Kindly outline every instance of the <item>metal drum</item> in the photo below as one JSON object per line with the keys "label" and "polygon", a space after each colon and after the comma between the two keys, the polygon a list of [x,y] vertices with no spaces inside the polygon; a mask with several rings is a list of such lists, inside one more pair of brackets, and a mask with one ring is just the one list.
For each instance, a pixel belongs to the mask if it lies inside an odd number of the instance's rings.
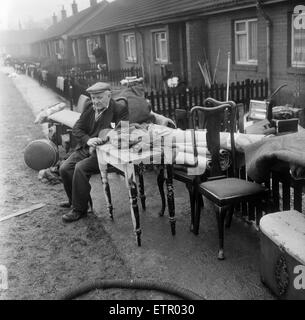
{"label": "metal drum", "polygon": [[30,143],[26,148],[24,154],[24,160],[27,166],[33,169],[38,171],[40,170],[49,168],[53,166],[58,162],[59,156],[57,147],[54,143],[46,139],[40,139],[42,140],[37,140]]}

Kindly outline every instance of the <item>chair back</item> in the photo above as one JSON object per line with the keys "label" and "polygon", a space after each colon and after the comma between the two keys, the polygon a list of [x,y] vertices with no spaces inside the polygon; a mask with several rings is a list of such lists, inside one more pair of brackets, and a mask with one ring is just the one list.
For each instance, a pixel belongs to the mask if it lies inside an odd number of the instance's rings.
{"label": "chair back", "polygon": [[[194,122],[193,123],[195,129],[198,127],[195,122],[200,116],[202,123],[202,127],[207,130],[206,136],[207,146],[212,158],[211,176],[218,176],[222,174],[220,163],[220,132],[225,131],[230,133],[231,150],[232,160],[232,166],[233,176],[236,176],[236,152],[235,147],[234,132],[236,132],[236,104],[232,101],[221,104],[215,100],[210,98],[205,101],[205,106],[196,106],[191,109],[191,115]],[[195,143],[195,155],[197,154],[196,145],[196,140]],[[194,134],[194,139],[197,137]]]}
{"label": "chair back", "polygon": [[78,100],[77,106],[76,107],[74,111],[81,113],[83,113],[83,112],[89,105],[91,101],[89,97],[85,95],[81,94]]}

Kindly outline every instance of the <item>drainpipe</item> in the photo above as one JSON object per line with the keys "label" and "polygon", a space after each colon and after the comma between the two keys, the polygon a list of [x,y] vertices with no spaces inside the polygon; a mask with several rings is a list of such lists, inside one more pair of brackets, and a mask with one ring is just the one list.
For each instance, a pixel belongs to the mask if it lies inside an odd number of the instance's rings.
{"label": "drainpipe", "polygon": [[271,31],[272,23],[271,19],[264,10],[262,6],[261,0],[257,0],[256,6],[258,11],[263,17],[266,22],[266,27],[267,55],[267,70],[268,90],[268,96],[272,95],[271,94]]}

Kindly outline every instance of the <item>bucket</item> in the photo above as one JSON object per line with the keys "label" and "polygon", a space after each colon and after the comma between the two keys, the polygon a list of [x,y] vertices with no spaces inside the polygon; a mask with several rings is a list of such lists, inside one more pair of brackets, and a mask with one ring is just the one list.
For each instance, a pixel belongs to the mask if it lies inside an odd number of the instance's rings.
{"label": "bucket", "polygon": [[27,166],[33,169],[38,171],[49,168],[53,166],[58,162],[59,158],[58,150],[55,144],[49,140],[45,139],[40,139],[42,140],[37,140],[30,143],[26,148],[24,154],[24,160]]}

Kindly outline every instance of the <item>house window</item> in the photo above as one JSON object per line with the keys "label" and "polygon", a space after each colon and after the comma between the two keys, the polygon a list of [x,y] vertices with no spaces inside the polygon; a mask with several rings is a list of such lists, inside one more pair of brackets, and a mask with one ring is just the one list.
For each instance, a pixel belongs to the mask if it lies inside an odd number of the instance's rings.
{"label": "house window", "polygon": [[157,32],[153,33],[154,49],[155,61],[159,63],[168,63],[168,50],[167,33],[162,31],[163,32]]}
{"label": "house window", "polygon": [[92,57],[92,56],[94,57],[93,53],[94,49],[95,49],[99,46],[99,42],[97,38],[88,38],[87,41],[87,51],[88,57]]}
{"label": "house window", "polygon": [[291,48],[292,50],[291,55],[292,59],[291,63],[293,67],[305,67],[305,31],[303,28],[297,29],[294,26],[294,20],[296,16],[297,15],[293,15],[292,24],[292,43]]}
{"label": "house window", "polygon": [[136,62],[137,58],[136,51],[136,41],[135,36],[134,34],[130,34],[128,35],[124,35],[123,37],[124,41],[125,59],[126,61],[131,62]]}
{"label": "house window", "polygon": [[235,21],[235,64],[244,64],[257,65],[257,19],[252,19],[246,20]]}
{"label": "house window", "polygon": [[64,57],[64,44],[62,40],[56,40],[54,44],[55,50],[55,54],[59,60],[63,59]]}

